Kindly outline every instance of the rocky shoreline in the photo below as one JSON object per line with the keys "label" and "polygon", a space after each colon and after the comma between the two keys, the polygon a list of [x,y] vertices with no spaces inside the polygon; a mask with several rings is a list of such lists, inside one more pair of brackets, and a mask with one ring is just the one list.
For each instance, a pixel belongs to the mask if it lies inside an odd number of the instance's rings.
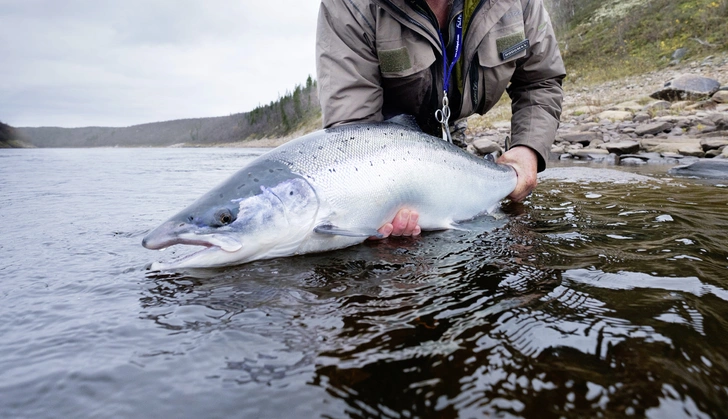
{"label": "rocky shoreline", "polygon": [[[604,161],[618,165],[635,165],[651,163],[668,163],[685,164],[707,159],[716,159],[714,166],[724,167],[728,179],[728,55],[706,57],[703,61],[681,64],[655,72],[587,87],[566,86],[561,124],[551,150],[553,159],[564,160],[574,159]],[[495,123],[493,128],[475,133],[468,131],[465,140],[471,153],[484,154],[501,151],[510,132],[509,122]]]}

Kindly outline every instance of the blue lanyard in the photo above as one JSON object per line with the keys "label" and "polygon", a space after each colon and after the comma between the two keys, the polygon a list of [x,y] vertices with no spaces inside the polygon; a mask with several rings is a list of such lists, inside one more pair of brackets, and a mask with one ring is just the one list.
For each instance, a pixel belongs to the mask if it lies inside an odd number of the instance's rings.
{"label": "blue lanyard", "polygon": [[449,106],[448,91],[452,72],[461,54],[462,48],[462,23],[463,15],[461,11],[456,18],[455,37],[455,49],[452,61],[448,63],[447,49],[441,31],[438,31],[442,49],[443,57],[443,99],[442,108],[435,111],[435,118],[441,125],[443,140],[452,143],[452,139],[450,134],[449,125],[450,110]]}
{"label": "blue lanyard", "polygon": [[462,49],[462,25],[463,15],[461,11],[456,17],[455,34],[455,47],[453,59],[448,66],[448,60],[447,51],[443,36],[441,31],[438,31],[438,33],[443,53],[443,63],[444,85],[444,91],[447,92],[449,87],[450,80],[452,72],[456,64],[460,57]]}

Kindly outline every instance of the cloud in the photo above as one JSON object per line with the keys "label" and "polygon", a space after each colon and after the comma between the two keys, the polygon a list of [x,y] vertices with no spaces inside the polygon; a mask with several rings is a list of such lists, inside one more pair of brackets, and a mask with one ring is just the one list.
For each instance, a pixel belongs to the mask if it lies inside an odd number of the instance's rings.
{"label": "cloud", "polygon": [[273,2],[231,1],[154,1],[128,0],[121,2],[66,1],[0,1],[0,104],[0,120],[15,126],[121,126],[172,119],[223,115],[248,111],[260,104],[266,104],[305,81],[309,75],[315,76],[315,28],[318,3],[288,0]]}

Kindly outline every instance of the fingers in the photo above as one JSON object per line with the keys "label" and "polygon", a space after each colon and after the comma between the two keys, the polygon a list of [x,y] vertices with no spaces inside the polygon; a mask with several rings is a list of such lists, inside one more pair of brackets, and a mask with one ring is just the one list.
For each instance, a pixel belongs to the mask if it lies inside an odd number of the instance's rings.
{"label": "fingers", "polygon": [[378,231],[381,235],[383,237],[376,237],[374,236],[368,238],[371,240],[376,240],[383,239],[391,235],[391,234],[393,230],[393,225],[390,223],[388,223],[379,228]]}
{"label": "fingers", "polygon": [[420,234],[414,231],[419,228],[418,223],[419,215],[416,211],[412,211],[408,209],[402,209],[397,214],[392,222],[393,228],[391,235],[396,236],[410,236]]}
{"label": "fingers", "polygon": [[[421,234],[421,229],[418,224],[419,214],[415,211],[407,209],[401,209],[395,216],[393,221],[382,226],[378,231],[384,238],[391,236],[416,236]],[[371,239],[376,239],[372,237]]]}

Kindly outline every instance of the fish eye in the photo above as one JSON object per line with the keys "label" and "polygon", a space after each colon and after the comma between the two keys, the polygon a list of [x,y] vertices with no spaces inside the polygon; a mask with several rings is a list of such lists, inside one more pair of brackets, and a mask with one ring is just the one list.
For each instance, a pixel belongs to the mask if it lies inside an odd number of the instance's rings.
{"label": "fish eye", "polygon": [[233,218],[231,212],[227,209],[223,209],[219,211],[218,211],[216,215],[216,218],[218,222],[222,225],[226,225],[230,224],[233,220]]}

